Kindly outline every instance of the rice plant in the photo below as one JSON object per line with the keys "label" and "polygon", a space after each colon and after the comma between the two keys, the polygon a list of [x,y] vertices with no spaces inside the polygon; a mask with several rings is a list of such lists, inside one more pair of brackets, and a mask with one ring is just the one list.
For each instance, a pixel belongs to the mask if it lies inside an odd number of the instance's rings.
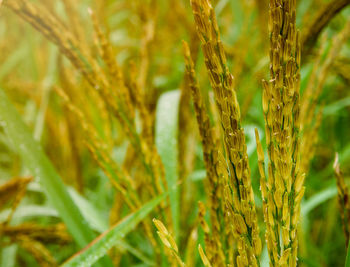
{"label": "rice plant", "polygon": [[238,266],[350,266],[350,201],[349,196],[350,126],[350,0],[179,0],[90,1],[86,0],[1,0],[0,5],[0,137],[0,266],[10,267],[21,266],[187,266]]}

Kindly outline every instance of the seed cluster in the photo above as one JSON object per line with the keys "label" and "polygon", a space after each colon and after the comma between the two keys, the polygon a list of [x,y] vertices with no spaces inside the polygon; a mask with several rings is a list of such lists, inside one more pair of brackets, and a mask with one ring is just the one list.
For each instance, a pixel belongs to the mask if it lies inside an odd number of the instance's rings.
{"label": "seed cluster", "polygon": [[167,229],[161,221],[154,218],[153,221],[153,222],[157,229],[158,230],[157,233],[160,238],[162,242],[170,252],[171,254],[176,260],[179,266],[184,267],[185,265],[179,255],[179,251],[176,243],[174,239]]}
{"label": "seed cluster", "polygon": [[[220,224],[224,221],[223,214],[223,187],[224,183],[227,183],[227,172],[224,166],[224,159],[216,144],[215,139],[205,107],[202,98],[195,75],[194,65],[191,57],[189,48],[186,42],[183,43],[186,67],[186,72],[188,76],[198,125],[203,147],[203,156],[208,178],[208,189],[210,213],[210,217],[212,225],[212,240],[207,239],[206,246],[209,260],[216,263],[216,266],[225,266],[225,258],[221,239],[223,230]],[[205,209],[203,205],[200,205],[200,210]]]}
{"label": "seed cluster", "polygon": [[300,203],[305,189],[303,185],[305,175],[300,170],[299,140],[300,122],[299,98],[300,76],[300,34],[296,29],[296,0],[271,0],[269,8],[270,54],[270,72],[271,78],[270,82],[263,81],[263,110],[265,118],[265,129],[269,160],[268,167],[268,179],[266,179],[263,165],[264,155],[260,145],[258,145],[259,168],[261,176],[261,189],[263,198],[264,214],[266,225],[266,237],[270,259],[270,266],[296,266],[297,256],[297,228],[300,210]]}
{"label": "seed cluster", "polygon": [[223,46],[221,41],[215,14],[210,1],[206,0],[193,0],[191,2],[194,18],[196,24],[199,37],[201,41],[207,70],[214,93],[217,108],[219,112],[221,122],[223,139],[227,160],[227,165],[229,177],[229,182],[224,189],[224,193],[227,209],[227,213],[230,218],[232,230],[238,244],[238,249],[239,255],[236,260],[238,266],[258,266],[258,258],[261,252],[261,243],[256,213],[254,196],[251,184],[250,172],[246,148],[244,132],[241,126],[240,117],[240,110],[235,91],[233,87],[233,77],[226,65],[226,59]]}

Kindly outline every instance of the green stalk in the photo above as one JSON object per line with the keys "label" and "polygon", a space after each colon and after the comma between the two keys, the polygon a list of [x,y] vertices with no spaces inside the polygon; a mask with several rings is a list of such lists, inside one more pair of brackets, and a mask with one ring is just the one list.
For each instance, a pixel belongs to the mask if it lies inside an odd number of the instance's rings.
{"label": "green stalk", "polygon": [[348,245],[347,250],[347,254],[346,258],[345,267],[350,267],[350,239]]}

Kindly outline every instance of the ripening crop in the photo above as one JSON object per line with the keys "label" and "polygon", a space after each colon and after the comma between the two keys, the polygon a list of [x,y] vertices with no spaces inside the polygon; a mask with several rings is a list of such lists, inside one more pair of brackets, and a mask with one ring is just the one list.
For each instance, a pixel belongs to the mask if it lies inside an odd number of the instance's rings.
{"label": "ripening crop", "polygon": [[110,266],[251,267],[341,266],[350,267],[350,193],[349,189],[350,137],[350,0],[115,0],[0,0],[0,266],[9,267],[25,266],[36,267]]}

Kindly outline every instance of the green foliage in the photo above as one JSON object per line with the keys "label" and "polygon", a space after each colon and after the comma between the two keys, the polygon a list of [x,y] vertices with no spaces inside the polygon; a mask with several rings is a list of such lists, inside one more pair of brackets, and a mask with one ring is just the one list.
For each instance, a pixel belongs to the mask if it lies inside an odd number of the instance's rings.
{"label": "green foliage", "polygon": [[92,266],[96,261],[107,253],[109,249],[110,249],[119,243],[125,236],[127,234],[134,229],[136,225],[146,217],[167,195],[166,193],[158,197],[142,206],[139,210],[129,215],[116,225],[112,227],[105,232],[97,238],[88,246],[70,259],[61,266],[63,267],[78,267]]}
{"label": "green foliage", "polygon": [[177,159],[178,155],[177,155],[178,111],[180,96],[180,92],[178,90],[174,91],[168,92],[161,96],[158,102],[156,117],[157,121],[156,124],[156,145],[163,162],[165,170],[165,175],[167,183],[167,187],[171,190],[169,194],[171,208],[174,225],[175,234],[178,235],[179,231],[179,213],[180,209],[179,200],[179,191],[176,187],[178,180]]}

